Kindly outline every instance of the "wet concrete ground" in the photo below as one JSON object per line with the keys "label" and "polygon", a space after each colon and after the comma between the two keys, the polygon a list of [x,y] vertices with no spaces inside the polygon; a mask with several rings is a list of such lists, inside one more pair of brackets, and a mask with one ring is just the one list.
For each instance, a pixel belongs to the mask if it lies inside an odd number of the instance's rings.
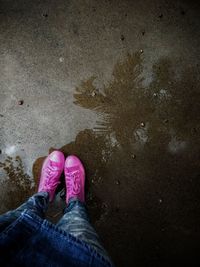
{"label": "wet concrete ground", "polygon": [[[200,183],[199,179],[200,163],[200,130],[199,25],[199,3],[185,1],[60,1],[35,1],[28,2],[0,1],[0,57],[1,136],[1,178],[0,211],[4,212],[17,206],[35,191],[43,159],[53,149],[60,149],[67,155],[76,153],[86,166],[87,178],[87,202],[92,221],[117,266],[181,266],[185,264],[192,266],[199,266],[200,214]],[[50,207],[47,218],[55,223],[62,214],[63,201],[58,193],[54,205]]]}

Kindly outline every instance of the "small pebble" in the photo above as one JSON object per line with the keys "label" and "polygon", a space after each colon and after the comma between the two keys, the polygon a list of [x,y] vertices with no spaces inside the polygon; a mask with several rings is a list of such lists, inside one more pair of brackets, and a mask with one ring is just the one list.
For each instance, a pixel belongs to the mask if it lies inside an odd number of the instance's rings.
{"label": "small pebble", "polygon": [[108,206],[104,201],[104,204],[103,202],[101,206],[102,208],[103,209],[107,209],[108,207]]}
{"label": "small pebble", "polygon": [[162,199],[159,199],[159,203],[162,203]]}
{"label": "small pebble", "polygon": [[168,123],[168,119],[164,119],[163,123],[164,121],[164,123]]}
{"label": "small pebble", "polygon": [[94,179],[93,180],[92,178],[91,183],[94,184]]}
{"label": "small pebble", "polygon": [[142,126],[140,127],[142,127],[146,126],[145,125],[144,121],[143,123],[142,121],[140,125]]}
{"label": "small pebble", "polygon": [[154,93],[153,96],[156,97],[157,97],[157,93]]}
{"label": "small pebble", "polygon": [[64,62],[64,58],[62,57],[60,57],[59,60],[61,63]]}
{"label": "small pebble", "polygon": [[140,52],[141,53],[145,52],[141,49]]}
{"label": "small pebble", "polygon": [[94,90],[91,95],[92,95],[93,98],[96,94],[96,92]]}
{"label": "small pebble", "polygon": [[23,100],[19,100],[18,103],[18,105],[23,105],[24,101]]}
{"label": "small pebble", "polygon": [[194,127],[191,129],[192,133],[197,133],[198,132],[197,128]]}
{"label": "small pebble", "polygon": [[116,211],[118,213],[120,209],[119,209],[118,205],[115,209],[115,213]]}
{"label": "small pebble", "polygon": [[135,159],[136,157],[136,155],[134,154],[132,154],[132,158]]}
{"label": "small pebble", "polygon": [[120,185],[120,181],[118,179],[116,182],[116,185]]}
{"label": "small pebble", "polygon": [[93,200],[93,196],[91,194],[89,197],[90,202],[91,201]]}
{"label": "small pebble", "polygon": [[124,35],[121,35],[121,40],[124,41],[125,39]]}
{"label": "small pebble", "polygon": [[183,9],[181,12],[181,15],[185,15],[185,11]]}

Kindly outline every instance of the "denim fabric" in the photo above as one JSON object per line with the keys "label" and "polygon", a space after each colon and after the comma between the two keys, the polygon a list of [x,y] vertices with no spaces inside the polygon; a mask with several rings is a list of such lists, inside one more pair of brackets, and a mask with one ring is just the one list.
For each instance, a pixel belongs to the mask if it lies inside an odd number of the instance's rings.
{"label": "denim fabric", "polygon": [[101,254],[108,258],[108,256],[105,250],[101,244],[99,237],[94,229],[90,223],[88,215],[85,204],[82,203],[76,199],[70,199],[67,207],[64,212],[63,216],[57,224],[57,226],[61,229],[82,240],[89,244]]}
{"label": "denim fabric", "polygon": [[0,216],[0,266],[30,266],[30,259],[31,261],[31,266],[89,266],[114,266],[99,241],[98,235],[90,224],[85,206],[85,205],[77,200],[70,200],[69,206],[65,209],[65,213],[56,226],[43,219],[46,210],[49,202],[47,193],[38,193],[33,196],[24,204],[15,210],[6,213]]}
{"label": "denim fabric", "polygon": [[3,230],[18,218],[25,209],[30,210],[34,212],[37,215],[42,218],[44,218],[45,214],[46,210],[47,211],[49,200],[48,193],[46,192],[39,192],[41,193],[37,193],[31,197],[23,204],[16,209],[14,210],[9,211],[0,216],[0,232]]}

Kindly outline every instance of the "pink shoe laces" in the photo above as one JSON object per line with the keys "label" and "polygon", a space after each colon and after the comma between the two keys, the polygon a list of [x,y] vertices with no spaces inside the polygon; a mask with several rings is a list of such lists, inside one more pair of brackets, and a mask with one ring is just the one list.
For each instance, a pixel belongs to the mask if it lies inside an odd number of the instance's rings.
{"label": "pink shoe laces", "polygon": [[81,189],[81,181],[79,173],[80,173],[79,170],[75,170],[77,171],[69,172],[66,174],[67,178],[67,191],[68,191],[70,195],[78,195],[80,193]]}
{"label": "pink shoe laces", "polygon": [[45,188],[45,190],[51,191],[55,190],[57,186],[60,182],[61,181],[54,181],[57,179],[53,179],[57,177],[59,173],[59,171],[58,166],[60,165],[55,162],[50,161],[50,165],[46,167],[44,172],[45,172],[46,179],[45,179],[43,187]]}

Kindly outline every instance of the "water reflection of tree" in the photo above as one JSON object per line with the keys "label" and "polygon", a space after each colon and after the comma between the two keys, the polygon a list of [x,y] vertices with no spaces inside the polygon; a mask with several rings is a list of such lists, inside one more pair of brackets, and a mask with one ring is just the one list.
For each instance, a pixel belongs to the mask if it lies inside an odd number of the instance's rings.
{"label": "water reflection of tree", "polygon": [[[198,78],[198,71],[193,68],[186,68],[178,77],[174,72],[170,60],[163,58],[154,65],[152,71],[152,80],[148,86],[144,88],[142,84],[142,62],[141,55],[137,53],[131,55],[127,55],[126,59],[121,63],[117,63],[114,68],[112,80],[108,84],[104,86],[101,92],[93,85],[94,78],[89,79],[77,87],[74,95],[76,104],[82,107],[96,111],[102,119],[97,122],[97,128],[89,132],[96,137],[85,145],[86,150],[96,146],[99,148],[93,154],[99,153],[100,156],[93,167],[100,172],[105,164],[106,170],[103,175],[105,180],[123,179],[132,189],[133,183],[132,178],[140,177],[140,179],[152,178],[156,183],[154,188],[161,186],[160,191],[164,190],[171,185],[171,177],[175,177],[176,185],[180,186],[179,176],[184,180],[189,176],[195,176],[198,170],[198,163],[200,139],[199,135],[200,125],[200,82]],[[139,142],[134,133],[139,129],[145,131],[148,137],[144,144]],[[104,154],[109,155],[106,162],[102,162],[102,150]],[[113,144],[112,139],[113,133],[116,138],[117,142]],[[170,141],[174,147],[174,155],[170,148]],[[137,160],[135,162],[131,156],[136,153]],[[184,144],[184,149],[179,151],[180,144]],[[159,177],[163,177],[163,182],[158,181]],[[101,145],[99,146],[99,136],[101,136]],[[144,122],[145,126],[141,127],[140,122]],[[84,154],[83,159],[87,158]],[[146,187],[144,183],[144,192]]]}
{"label": "water reflection of tree", "polygon": [[149,136],[148,141],[148,145],[156,146],[156,143],[161,149],[161,145],[166,146],[169,142],[172,134],[177,135],[177,138],[189,139],[192,133],[194,135],[199,130],[200,106],[200,94],[199,87],[200,83],[198,79],[197,70],[191,69],[185,70],[179,78],[177,78],[168,59],[162,59],[153,66],[152,82],[148,86],[144,88],[142,84],[143,79],[142,74],[143,69],[141,56],[138,52],[132,55],[128,54],[125,60],[121,63],[117,63],[114,68],[112,80],[108,84],[103,86],[103,90],[99,91],[94,85],[94,77],[85,81],[77,88],[74,95],[75,99],[74,103],[84,108],[90,109],[95,111],[99,114],[101,119],[97,122],[96,133],[108,136],[112,134],[116,137],[117,141],[126,151],[130,151],[133,144],[137,141],[134,133],[140,126],[141,122],[148,123],[148,130]]}
{"label": "water reflection of tree", "polygon": [[152,112],[152,107],[151,103],[148,99],[148,92],[143,88],[141,75],[142,71],[142,60],[139,53],[137,53],[132,55],[128,54],[125,60],[121,63],[116,64],[113,71],[113,76],[111,82],[104,86],[101,92],[93,85],[94,78],[89,79],[76,88],[76,92],[74,95],[76,104],[85,108],[91,109],[96,111],[103,116],[102,120],[98,121],[96,129],[97,133],[110,135],[109,134],[115,133],[116,138],[120,145],[128,145],[130,146],[133,141],[134,137],[133,131],[139,126],[142,119]]}

